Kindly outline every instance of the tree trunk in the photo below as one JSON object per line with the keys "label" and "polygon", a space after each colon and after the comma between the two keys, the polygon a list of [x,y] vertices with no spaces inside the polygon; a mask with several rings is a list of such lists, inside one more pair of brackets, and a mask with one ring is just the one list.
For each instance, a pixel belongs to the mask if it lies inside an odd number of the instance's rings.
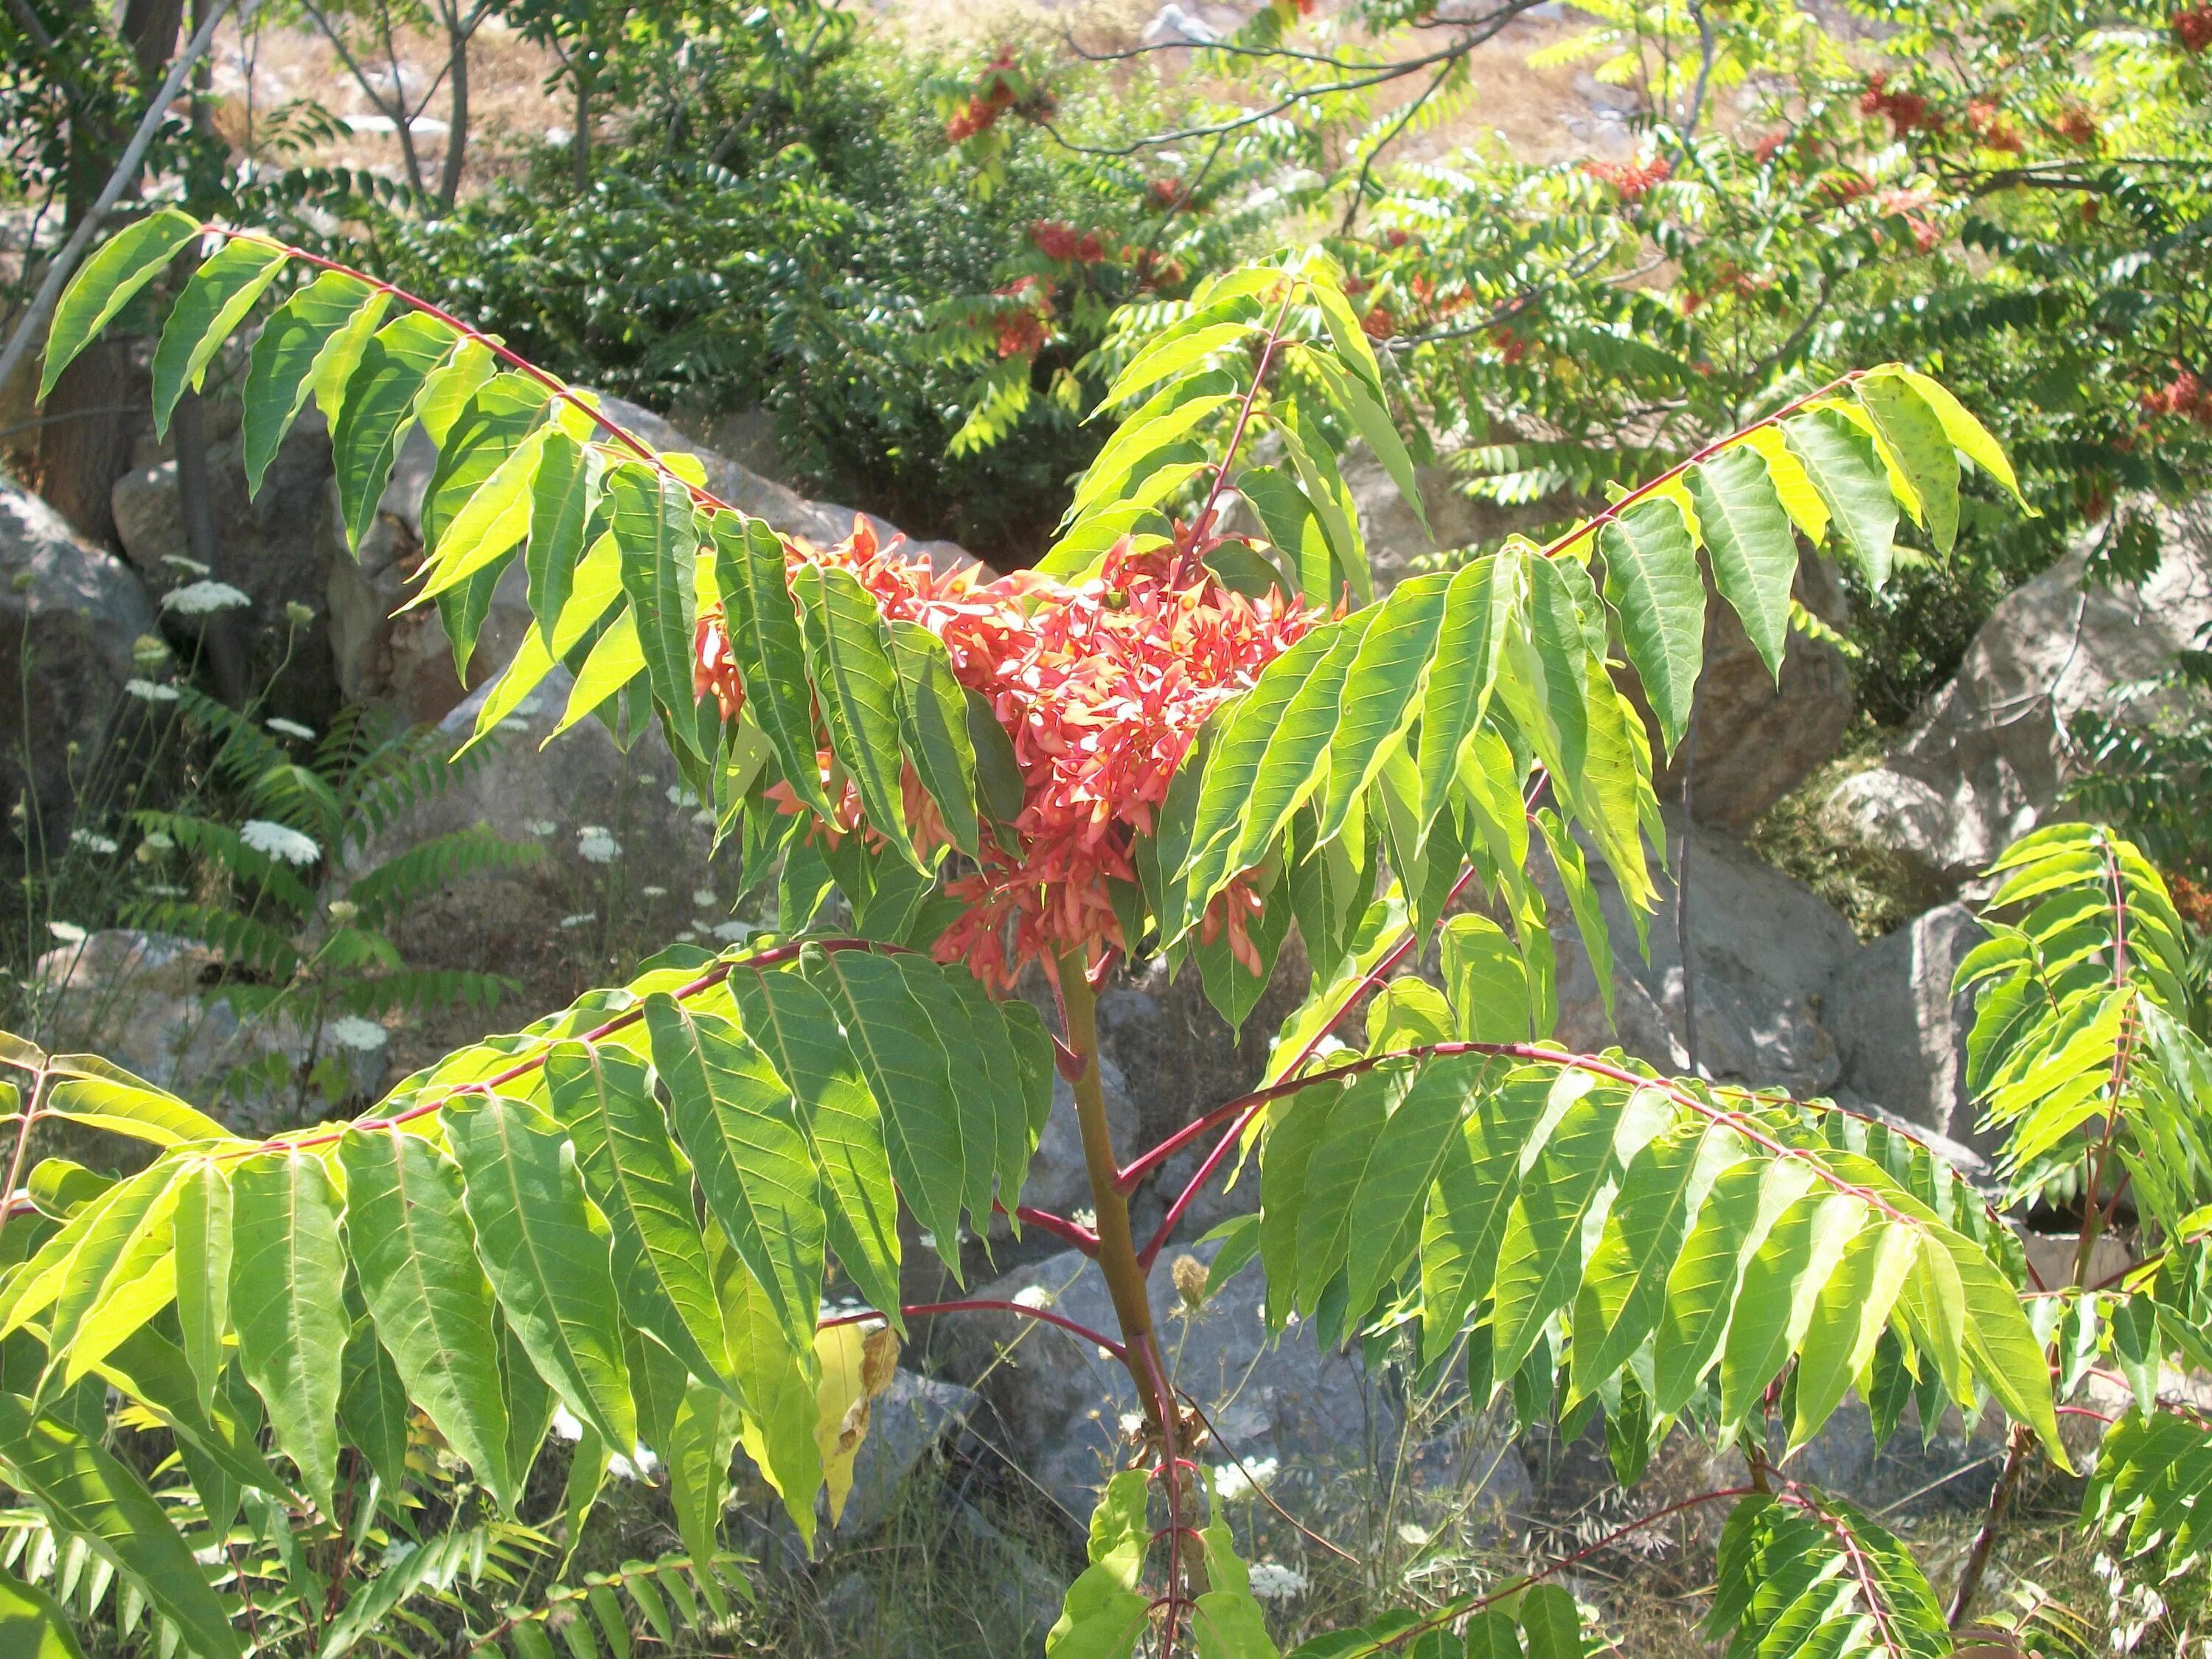
{"label": "tree trunk", "polygon": [[580,196],[589,190],[591,158],[590,112],[593,79],[588,44],[580,47],[572,71],[575,92],[574,131],[571,141],[574,187]]}
{"label": "tree trunk", "polygon": [[[128,465],[145,395],[142,378],[134,369],[128,341],[102,339],[87,349],[69,366],[44,405],[39,462],[40,494],[83,536],[102,544],[112,544],[115,530],[109,498],[113,482]],[[73,228],[93,205],[120,153],[121,140],[103,111],[88,108],[71,125],[66,225]],[[145,82],[158,81],[173,54],[183,16],[183,0],[128,0],[120,27]]]}
{"label": "tree trunk", "polygon": [[470,112],[469,50],[473,25],[465,23],[456,9],[448,5],[445,11],[449,45],[449,125],[438,193],[441,208],[449,211],[454,205],[462,180],[468,143]]}

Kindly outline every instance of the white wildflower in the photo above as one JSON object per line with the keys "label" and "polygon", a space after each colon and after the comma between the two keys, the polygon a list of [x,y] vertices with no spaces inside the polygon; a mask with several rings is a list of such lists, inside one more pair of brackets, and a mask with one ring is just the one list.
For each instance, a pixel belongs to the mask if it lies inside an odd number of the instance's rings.
{"label": "white wildflower", "polygon": [[656,884],[647,884],[641,888],[641,895],[648,899],[659,899],[667,896],[668,890],[665,887]]}
{"label": "white wildflower", "polygon": [[314,864],[322,855],[319,844],[311,837],[300,831],[269,820],[250,819],[240,827],[240,838],[246,847],[281,863],[305,866]]}
{"label": "white wildflower", "polygon": [[173,884],[156,883],[145,884],[143,890],[146,894],[158,897],[170,899],[180,899],[189,896],[186,889]]}
{"label": "white wildflower", "polygon": [[313,739],[316,734],[313,729],[303,724],[282,717],[270,717],[264,722],[269,729],[281,735],[305,741]]}
{"label": "white wildflower", "polygon": [[1216,1466],[1213,1470],[1215,1491],[1221,1502],[1231,1502],[1247,1497],[1273,1480],[1279,1469],[1278,1459],[1267,1456],[1241,1466],[1235,1463]]}
{"label": "white wildflower", "polygon": [[181,694],[175,685],[159,683],[141,678],[133,678],[126,681],[125,690],[130,696],[149,702],[168,702],[179,701]]}
{"label": "white wildflower", "polygon": [[98,854],[112,855],[119,850],[119,844],[114,838],[96,833],[82,827],[71,831],[70,840],[72,844]]}
{"label": "white wildflower", "polygon": [[535,820],[529,823],[525,826],[529,834],[540,838],[550,837],[556,832],[558,825],[552,820]]}
{"label": "white wildflower", "polygon": [[173,838],[164,832],[157,830],[149,830],[142,837],[142,846],[158,853],[164,853],[173,849],[175,844]]}
{"label": "white wildflower", "polygon": [[698,935],[692,929],[685,929],[678,933],[675,936],[676,942],[685,943],[695,943]]}
{"label": "white wildflower", "polygon": [[640,785],[649,787],[657,782],[657,778],[655,775],[651,773],[640,773],[637,776],[637,781]]}
{"label": "white wildflower", "polygon": [[1266,1601],[1287,1601],[1304,1594],[1308,1582],[1305,1575],[1295,1569],[1276,1563],[1265,1561],[1254,1564],[1249,1568],[1249,1587],[1255,1598]]}
{"label": "white wildflower", "polygon": [[697,807],[700,804],[700,798],[693,789],[681,785],[670,785],[665,791],[665,799],[672,805],[683,807]]}
{"label": "white wildflower", "polygon": [[526,696],[515,705],[511,712],[515,716],[526,720],[540,713],[544,706],[541,699],[533,695]]}
{"label": "white wildflower", "polygon": [[228,609],[248,607],[252,604],[249,596],[230,584],[204,579],[170,591],[161,597],[161,608],[184,616],[202,616]]}
{"label": "white wildflower", "polygon": [[86,929],[76,924],[60,921],[49,921],[48,927],[50,933],[58,939],[66,944],[82,944],[87,937]]}
{"label": "white wildflower", "polygon": [[596,920],[595,913],[585,912],[562,917],[558,925],[562,930],[573,930],[592,923]]}
{"label": "white wildflower", "polygon": [[[927,1250],[934,1250],[936,1247],[936,1238],[933,1231],[923,1231],[919,1234],[919,1241],[921,1248]],[[78,930],[78,937],[82,938],[82,930]]]}
{"label": "white wildflower", "polygon": [[334,900],[328,905],[328,915],[333,924],[343,927],[351,925],[360,915],[357,904],[349,900]]}
{"label": "white wildflower", "polygon": [[1049,1308],[1055,1299],[1053,1293],[1042,1285],[1029,1285],[1018,1291],[1012,1299],[1018,1304],[1033,1310],[1042,1310]]}
{"label": "white wildflower", "polygon": [[575,1442],[580,1439],[583,1426],[565,1405],[556,1405],[551,1421],[551,1431],[564,1441]]}
{"label": "white wildflower", "polygon": [[636,1482],[649,1481],[653,1469],[658,1466],[658,1459],[652,1450],[640,1443],[635,1448],[633,1458],[617,1454],[608,1459],[608,1472],[618,1479]]}
{"label": "white wildflower", "polygon": [[755,931],[750,924],[738,921],[732,921],[720,924],[713,929],[714,937],[729,943],[743,945]]}
{"label": "white wildflower", "polygon": [[718,895],[713,888],[702,886],[694,890],[691,896],[692,902],[696,907],[705,908],[715,907],[719,903]]}
{"label": "white wildflower", "polygon": [[327,1029],[332,1041],[343,1047],[365,1053],[373,1052],[384,1047],[389,1039],[389,1033],[380,1024],[359,1016],[348,1015],[332,1021]]}
{"label": "white wildflower", "polygon": [[1119,1420],[1121,1431],[1124,1437],[1133,1438],[1142,1431],[1146,1424],[1144,1414],[1139,1412],[1126,1412],[1120,1414]]}
{"label": "white wildflower", "polygon": [[530,729],[529,723],[524,720],[510,716],[497,722],[497,730],[512,733],[526,734]]}
{"label": "white wildflower", "polygon": [[697,826],[711,829],[716,827],[717,820],[714,811],[709,808],[702,808],[693,815],[692,821]]}
{"label": "white wildflower", "polygon": [[1094,1208],[1085,1206],[1075,1211],[1070,1218],[1079,1226],[1095,1232],[1097,1224],[1097,1212]]}
{"label": "white wildflower", "polygon": [[622,854],[619,843],[607,829],[602,826],[586,825],[580,827],[577,853],[585,861],[603,865],[611,862]]}
{"label": "white wildflower", "polygon": [[209,564],[184,555],[170,553],[161,555],[161,562],[174,568],[198,578],[204,578],[211,574],[211,568]]}

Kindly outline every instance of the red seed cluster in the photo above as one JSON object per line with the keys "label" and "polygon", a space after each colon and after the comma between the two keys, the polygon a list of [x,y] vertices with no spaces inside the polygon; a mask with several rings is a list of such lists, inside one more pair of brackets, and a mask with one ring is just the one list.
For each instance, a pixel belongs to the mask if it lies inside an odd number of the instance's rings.
{"label": "red seed cluster", "polygon": [[2137,401],[2148,416],[2174,416],[2187,418],[2203,426],[2212,427],[2212,389],[2206,388],[2194,372],[2177,364],[2175,378],[2164,387],[2143,392]]}
{"label": "red seed cluster", "polygon": [[1978,143],[1985,149],[2007,153],[2019,153],[2022,148],[2022,139],[2018,129],[2002,114],[1997,103],[1992,100],[1978,99],[1968,101],[1966,124]]}
{"label": "red seed cluster", "polygon": [[1058,261],[1092,264],[1104,258],[1104,248],[1098,233],[1095,230],[1079,234],[1072,225],[1060,221],[1038,220],[1030,227],[1030,239],[1034,246],[1048,258]]}
{"label": "red seed cluster", "polygon": [[2053,125],[2058,135],[2069,143],[2081,148],[2092,148],[2098,144],[2101,137],[2100,126],[2093,112],[2082,106],[2074,105],[2064,108]]}
{"label": "red seed cluster", "polygon": [[1582,169],[1586,174],[1616,188],[1623,201],[1632,203],[1641,198],[1651,187],[1671,178],[1671,162],[1660,156],[1643,164],[1596,161],[1584,161]]}
{"label": "red seed cluster", "polygon": [[[1097,575],[1075,586],[1028,571],[984,581],[973,568],[938,574],[925,557],[878,544],[865,520],[856,520],[853,538],[827,552],[787,543],[787,559],[847,568],[872,592],[885,617],[920,622],[945,641],[957,679],[987,700],[1012,742],[1025,787],[1011,852],[986,836],[981,869],[950,881],[946,890],[969,907],[937,945],[939,959],[963,962],[985,982],[1006,988],[1024,964],[1036,960],[1052,973],[1060,957],[1076,951],[1094,964],[1109,947],[1127,948],[1106,880],[1135,881],[1133,836],[1150,830],[1171,777],[1207,715],[1305,633],[1321,616],[1272,595],[1256,601],[1224,588],[1185,547],[1134,552],[1126,540],[1109,552]],[[719,611],[701,617],[697,654],[702,696],[712,690],[727,712],[740,705]],[[1210,942],[1224,930],[1237,958],[1256,971],[1259,962],[1247,928],[1259,901],[1239,884],[1216,900],[1201,933]],[[909,822],[927,848],[945,843],[943,825],[909,770],[906,792]],[[865,828],[856,791],[848,784],[825,834],[875,833]],[[787,811],[799,809],[781,783],[772,790]]]}
{"label": "red seed cluster", "polygon": [[1049,322],[1054,314],[1052,283],[1032,276],[1024,276],[994,291],[996,295],[1022,301],[1021,306],[996,313],[987,320],[996,327],[996,354],[1001,361],[1018,356],[1033,358],[1048,341]]}
{"label": "red seed cluster", "polygon": [[1886,73],[1877,72],[1871,76],[1858,103],[1862,114],[1883,116],[1890,121],[1894,137],[1900,137],[1915,130],[1941,133],[1946,125],[1942,116],[1933,112],[1927,99],[1917,94],[1887,90]]}
{"label": "red seed cluster", "polygon": [[2212,45],[2212,6],[2199,6],[2175,13],[2171,20],[2172,27],[2184,49],[2192,54],[2200,53]]}

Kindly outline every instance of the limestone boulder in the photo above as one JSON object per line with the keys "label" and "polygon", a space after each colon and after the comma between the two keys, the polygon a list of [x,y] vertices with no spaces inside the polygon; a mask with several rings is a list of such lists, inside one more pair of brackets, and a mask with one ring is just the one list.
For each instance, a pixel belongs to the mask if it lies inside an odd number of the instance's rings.
{"label": "limestone boulder", "polygon": [[[1847,659],[1835,641],[1793,630],[1789,636],[1778,682],[1753,647],[1734,609],[1712,591],[1709,581],[1704,659],[1693,763],[1687,745],[1656,767],[1654,784],[1662,799],[1680,800],[1685,763],[1691,764],[1691,807],[1698,822],[1740,834],[1833,755],[1850,725],[1856,706]],[[1830,562],[1808,554],[1801,562],[1794,591],[1798,602],[1833,629],[1849,623],[1849,605]],[[1656,724],[1648,720],[1656,757],[1664,753]]]}
{"label": "limestone boulder", "polygon": [[[1262,1316],[1264,1283],[1257,1264],[1248,1265],[1194,1310],[1185,1306],[1172,1285],[1172,1249],[1158,1263],[1150,1284],[1152,1310],[1174,1384],[1200,1403],[1217,1433],[1197,1454],[1209,1464],[1327,1479],[1330,1473],[1390,1467],[1396,1442],[1397,1394],[1386,1380],[1369,1374],[1355,1353],[1322,1351],[1304,1323],[1271,1339]],[[991,1420],[1002,1449],[1082,1526],[1103,1484],[1127,1453],[1140,1407],[1127,1370],[1094,1346],[1053,1326],[1010,1315],[963,1314],[939,1319],[927,1339],[950,1376],[971,1379],[993,1408]],[[1091,1329],[1112,1332],[1115,1317],[1103,1280],[1088,1258],[1071,1251],[1021,1268],[973,1294],[1049,1309]],[[1479,1456],[1459,1446],[1427,1448],[1413,1473],[1451,1479],[1493,1510],[1510,1509],[1526,1489],[1527,1469],[1493,1439]],[[1190,1252],[1202,1263],[1212,1260],[1213,1245]]]}
{"label": "limestone boulder", "polygon": [[[312,406],[295,424],[272,460],[258,495],[249,496],[240,436],[213,443],[209,451],[210,507],[222,550],[221,578],[246,594],[248,604],[224,614],[240,642],[248,684],[267,688],[271,710],[318,726],[329,718],[343,692],[331,631],[321,623],[327,568],[334,553],[342,554],[327,426]],[[160,602],[210,576],[191,560],[173,458],[136,469],[117,479],[110,495],[118,538],[132,567]],[[181,639],[196,638],[203,624],[190,611],[163,604],[162,623]],[[303,622],[294,605],[311,613]]]}
{"label": "limestone boulder", "polygon": [[[2012,841],[2062,810],[2059,795],[2076,764],[2067,728],[2083,708],[2116,708],[2124,688],[2157,678],[2212,620],[2212,510],[2202,506],[2159,514],[2165,553],[2158,569],[2140,584],[2084,585],[2084,554],[2072,553],[2001,601],[1978,632],[1954,679],[1933,698],[1919,722],[1878,766],[1840,783],[1823,809],[1837,830],[1880,849],[1930,884],[1954,890],[1994,859]],[[2142,702],[2131,699],[2132,714],[2150,713]]]}
{"label": "limestone boulder", "polygon": [[0,478],[0,726],[8,735],[0,754],[0,811],[7,811],[5,841],[20,854],[27,846],[55,845],[84,810],[106,804],[84,799],[87,779],[113,769],[94,766],[134,706],[125,688],[135,675],[133,644],[155,629],[155,612],[141,580],[124,562],[86,543],[46,501],[11,482]]}
{"label": "limestone boulder", "polygon": [[[1577,1049],[1596,1049],[1613,1043],[1663,1069],[1688,1070],[1690,1023],[1684,1004],[1684,961],[1677,917],[1677,878],[1686,867],[1690,991],[1694,1016],[1698,1071],[1717,1081],[1788,1089],[1800,1097],[1825,1093],[1842,1074],[1836,1041],[1824,1023],[1824,1000],[1830,981],[1862,949],[1846,921],[1810,890],[1760,860],[1731,836],[1701,826],[1691,835],[1686,865],[1681,860],[1679,819],[1668,815],[1675,870],[1652,869],[1661,902],[1648,921],[1649,958],[1638,951],[1633,922],[1609,873],[1594,856],[1589,861],[1608,925],[1613,957],[1613,1011],[1608,1021],[1589,953],[1570,921],[1556,929],[1560,1041]],[[1555,894],[1554,915],[1565,915],[1564,893]]]}
{"label": "limestone boulder", "polygon": [[[325,1079],[341,1094],[373,1091],[386,1069],[381,1042],[362,1048],[316,1037],[307,1022],[287,1012],[245,1017],[221,993],[221,964],[214,954],[193,941],[165,934],[118,927],[61,944],[40,956],[30,975],[31,1032],[49,1051],[95,1053],[159,1087],[190,1099],[243,1133],[270,1133],[320,1113],[325,1097],[299,1081],[310,1054],[341,1066],[341,1079]],[[271,1085],[267,1072],[270,1060],[294,1077],[291,1084]]]}
{"label": "limestone boulder", "polygon": [[1951,981],[1960,962],[1986,935],[1967,906],[1954,902],[1930,910],[1869,946],[1838,969],[1826,995],[1825,1019],[1838,1047],[1841,1089],[1914,1125],[1989,1154],[1996,1142],[1974,1130],[1975,1112],[1966,1090],[1966,1040],[1973,1021],[1971,994],[1952,995]]}

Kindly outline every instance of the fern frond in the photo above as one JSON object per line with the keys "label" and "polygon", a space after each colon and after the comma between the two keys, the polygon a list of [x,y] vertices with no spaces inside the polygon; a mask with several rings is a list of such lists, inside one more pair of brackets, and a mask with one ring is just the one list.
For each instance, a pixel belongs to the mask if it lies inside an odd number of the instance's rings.
{"label": "fern frond", "polygon": [[465,879],[516,870],[542,862],[545,853],[539,844],[509,841],[482,824],[432,837],[383,863],[355,882],[347,894],[370,922],[386,919],[410,904]]}
{"label": "fern frond", "polygon": [[235,911],[208,905],[172,901],[133,907],[131,913],[135,925],[195,940],[217,953],[226,963],[247,967],[280,983],[290,981],[301,958],[289,936]]}
{"label": "fern frond", "polygon": [[302,916],[314,908],[314,896],[288,866],[246,844],[240,832],[230,825],[186,814],[149,810],[133,813],[133,819],[143,832],[159,833],[191,854],[214,862],[234,879]]}

